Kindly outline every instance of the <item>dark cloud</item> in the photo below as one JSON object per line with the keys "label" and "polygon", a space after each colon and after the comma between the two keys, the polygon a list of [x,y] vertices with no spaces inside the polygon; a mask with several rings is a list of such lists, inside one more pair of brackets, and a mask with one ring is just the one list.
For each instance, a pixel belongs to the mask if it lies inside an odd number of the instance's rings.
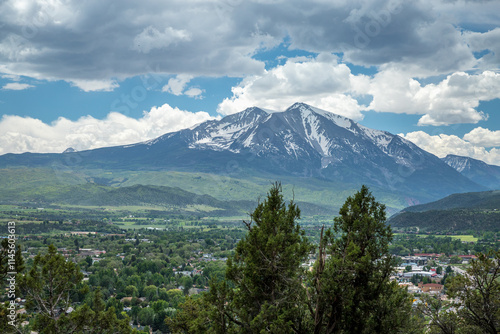
{"label": "dark cloud", "polygon": [[[3,25],[0,37],[0,72],[44,79],[63,79],[83,87],[82,81],[100,81],[111,88],[116,85],[113,81],[150,72],[199,76],[245,76],[264,72],[264,63],[251,58],[259,50],[276,46],[288,36],[292,47],[309,51],[342,53],[345,61],[361,65],[399,64],[413,67],[416,74],[445,73],[473,68],[476,61],[461,31],[460,24],[488,17],[487,24],[495,23],[495,17],[482,12],[498,8],[498,2],[465,4],[461,2],[409,1],[264,1],[219,0],[207,1],[165,1],[146,0],[138,2],[132,0],[47,2],[23,0],[7,0],[0,4],[0,21]],[[476,9],[474,15],[463,10],[463,6]],[[473,36],[479,45],[482,38]]]}

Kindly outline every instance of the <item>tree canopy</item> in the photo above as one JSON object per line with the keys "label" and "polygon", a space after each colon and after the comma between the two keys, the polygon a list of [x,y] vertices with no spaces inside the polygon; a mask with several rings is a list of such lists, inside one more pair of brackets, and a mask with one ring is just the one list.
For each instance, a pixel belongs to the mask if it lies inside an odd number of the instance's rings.
{"label": "tree canopy", "polygon": [[85,287],[81,285],[83,276],[77,264],[66,260],[64,256],[58,253],[56,247],[50,244],[46,254],[39,254],[35,257],[33,265],[25,275],[21,276],[20,283],[21,289],[26,297],[28,309],[36,311],[34,328],[42,334],[77,333],[87,333],[114,334],[131,333],[132,330],[128,323],[128,316],[122,320],[117,319],[115,309],[111,307],[107,309],[102,299],[102,294],[100,290],[94,292],[93,299],[90,306],[86,303],[75,309],[71,306],[72,298],[80,292],[85,292]]}
{"label": "tree canopy", "polygon": [[314,312],[314,333],[397,333],[408,329],[408,323],[405,319],[411,318],[411,302],[406,292],[388,280],[396,260],[389,254],[388,247],[392,237],[392,232],[386,224],[385,206],[377,202],[367,187],[362,186],[361,190],[347,199],[334,220],[333,228],[328,229],[320,242],[319,257],[313,273],[314,284],[311,290],[311,308]]}
{"label": "tree canopy", "polygon": [[250,222],[244,222],[248,234],[238,243],[234,256],[227,260],[226,281],[218,282],[212,281],[209,292],[197,300],[189,300],[175,318],[167,320],[174,333],[384,333],[411,333],[416,327],[412,322],[411,300],[407,292],[388,280],[395,261],[387,250],[393,234],[385,222],[385,207],[376,201],[366,187],[347,199],[332,227],[322,234],[313,271],[308,273],[302,266],[314,250],[297,221],[300,217],[300,210],[292,201],[286,206],[281,191],[281,185],[277,182],[270,190],[267,197],[252,213]]}

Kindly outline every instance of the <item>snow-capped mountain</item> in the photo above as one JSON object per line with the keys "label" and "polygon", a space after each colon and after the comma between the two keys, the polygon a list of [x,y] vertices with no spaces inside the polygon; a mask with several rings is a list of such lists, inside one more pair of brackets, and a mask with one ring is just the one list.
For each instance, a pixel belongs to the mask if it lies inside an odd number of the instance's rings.
{"label": "snow-capped mountain", "polygon": [[380,157],[390,158],[395,165],[417,170],[422,159],[420,156],[428,154],[404,139],[384,131],[370,129],[360,125],[350,119],[301,103],[297,103],[282,112],[271,112],[254,107],[218,120],[208,121],[188,130],[168,134],[146,143],[151,146],[175,140],[183,141],[188,148],[197,151],[204,150],[248,154],[258,157],[276,158],[283,163],[303,164],[315,166],[320,170],[332,166],[337,166],[358,160],[375,161]]}
{"label": "snow-capped mountain", "polygon": [[[210,149],[218,151],[226,150],[236,153],[247,150],[260,156],[269,154],[286,153],[292,159],[296,160],[315,157],[325,158],[323,167],[327,166],[332,158],[342,159],[338,153],[339,148],[346,145],[359,146],[355,139],[357,137],[370,140],[383,151],[388,153],[388,146],[394,136],[385,132],[366,128],[359,125],[347,118],[300,103],[296,103],[285,111],[271,113],[255,107],[247,109],[240,113],[226,117],[221,121],[210,121],[193,129],[193,138],[188,147],[195,149]],[[355,150],[359,151],[363,149],[359,147]],[[346,136],[350,138],[338,139]]]}
{"label": "snow-capped mountain", "polygon": [[396,135],[383,131],[366,128],[350,119],[297,102],[283,112],[273,112],[254,107],[218,120],[207,121],[191,128],[166,134],[153,140],[132,145],[113,147],[60,155],[38,154],[24,155],[7,155],[0,157],[0,166],[20,164],[25,160],[38,165],[63,163],[67,161],[78,160],[78,168],[177,170],[229,174],[243,179],[247,175],[266,175],[270,180],[282,177],[312,177],[337,181],[355,186],[363,183],[406,194],[411,197],[427,200],[434,199],[453,193],[467,191],[480,191],[484,189],[462,175],[435,156],[421,149],[412,143]]}
{"label": "snow-capped mountain", "polygon": [[[450,186],[456,182],[447,179],[457,179],[458,184],[467,187],[474,187],[473,183],[463,178],[433,155],[419,148],[412,143],[396,135],[383,131],[366,128],[350,119],[301,103],[297,103],[282,112],[270,112],[254,107],[218,120],[208,121],[191,129],[169,134],[147,143],[149,145],[170,145],[175,142],[189,149],[193,156],[202,152],[212,151],[212,153],[232,154],[226,158],[257,169],[280,174],[293,174],[299,176],[314,176],[351,182],[355,180],[395,189],[416,186],[420,187],[428,182],[429,187],[435,188],[434,184],[446,182]],[[426,174],[427,182],[420,179]]]}
{"label": "snow-capped mountain", "polygon": [[473,181],[490,189],[500,189],[500,166],[490,165],[482,161],[468,157],[453,155],[448,155],[444,158],[442,158],[443,161],[456,170]]}

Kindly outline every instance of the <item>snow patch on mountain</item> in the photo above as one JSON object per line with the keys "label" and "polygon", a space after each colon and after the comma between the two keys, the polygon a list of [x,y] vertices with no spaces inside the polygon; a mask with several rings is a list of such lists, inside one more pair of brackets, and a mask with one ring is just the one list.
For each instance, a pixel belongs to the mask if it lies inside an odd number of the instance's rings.
{"label": "snow patch on mountain", "polygon": [[338,126],[346,129],[354,133],[356,133],[355,129],[352,128],[353,122],[349,119],[345,117],[335,114],[331,112],[314,107],[308,105],[303,103],[296,103],[286,110],[298,109],[305,114],[309,114],[313,112],[322,116],[323,116],[332,121]]}
{"label": "snow patch on mountain", "polygon": [[373,129],[368,128],[358,124],[358,126],[368,138],[374,142],[384,153],[388,152],[387,148],[390,143],[393,139],[394,135],[384,131]]}
{"label": "snow patch on mountain", "polygon": [[301,150],[300,146],[296,144],[293,140],[293,135],[289,133],[284,136],[285,146],[285,151],[286,149],[288,155],[293,155],[297,160],[299,157],[299,156],[297,152]]}
{"label": "snow patch on mountain", "polygon": [[[246,151],[259,156],[279,157],[293,161],[321,159],[321,167],[325,168],[331,165],[338,165],[353,159],[372,160],[377,161],[388,158],[397,165],[408,167],[413,170],[413,165],[417,160],[421,161],[418,147],[408,141],[384,131],[367,128],[345,117],[302,103],[295,103],[283,112],[270,111],[255,107],[248,108],[241,112],[227,116],[220,120],[211,120],[201,124],[191,131],[190,138],[186,139],[188,147],[192,149],[210,149],[216,151],[229,151],[235,153]],[[347,136],[341,129],[349,131],[353,136]]]}
{"label": "snow patch on mountain", "polygon": [[324,131],[320,131],[320,121],[316,115],[307,109],[301,109],[302,118],[302,122],[308,142],[311,146],[321,153],[322,156],[328,156],[331,142],[325,134]]}
{"label": "snow patch on mountain", "polygon": [[448,155],[445,159],[445,161],[448,165],[456,170],[461,173],[462,172],[466,169],[471,167],[470,166],[470,160],[466,157],[452,156]]}

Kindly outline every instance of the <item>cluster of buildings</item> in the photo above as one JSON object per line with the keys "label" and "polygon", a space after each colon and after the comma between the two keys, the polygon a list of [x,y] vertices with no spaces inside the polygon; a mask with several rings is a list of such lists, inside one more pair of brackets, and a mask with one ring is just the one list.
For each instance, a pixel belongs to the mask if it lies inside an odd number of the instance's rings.
{"label": "cluster of buildings", "polygon": [[[435,263],[446,254],[430,253],[416,253],[412,256],[404,256],[400,258],[403,262],[400,266],[396,268],[397,274],[392,278],[398,281],[400,286],[407,288],[408,292],[415,294],[419,294],[423,293],[428,294],[443,295],[444,285],[440,284],[444,276],[444,273],[436,268],[428,265],[432,260]],[[464,255],[460,258],[467,260],[475,256],[471,255]],[[422,282],[423,279],[426,283]]]}

